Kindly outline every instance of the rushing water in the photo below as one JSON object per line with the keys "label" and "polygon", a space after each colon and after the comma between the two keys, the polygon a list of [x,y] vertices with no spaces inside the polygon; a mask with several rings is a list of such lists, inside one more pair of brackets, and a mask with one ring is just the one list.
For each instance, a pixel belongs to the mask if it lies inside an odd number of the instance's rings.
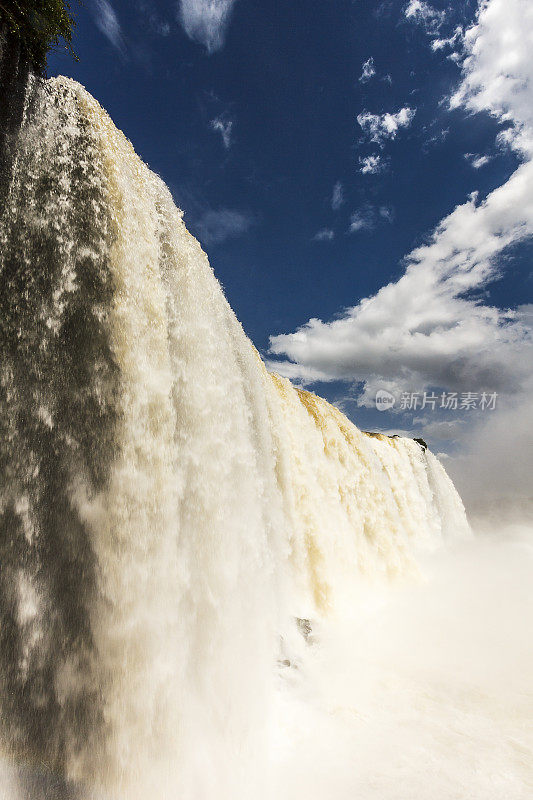
{"label": "rushing water", "polygon": [[[325,716],[305,705],[306,685],[321,686],[327,673],[336,684],[335,710],[340,690],[352,695],[345,705],[355,716],[373,713],[353,687],[368,686],[367,657],[373,650],[364,624],[377,593],[418,581],[418,562],[445,540],[469,538],[462,502],[438,460],[412,440],[364,434],[331,405],[268,372],[230,308],[198,242],[188,232],[165,184],[143,164],[100,106],[78,83],[61,78],[31,84],[1,230],[0,387],[0,682],[4,796],[16,798],[109,798],[116,800],[245,800],[267,798],[423,797],[374,791],[368,763],[354,756],[363,738],[372,758],[377,745],[357,725],[346,735]],[[309,760],[323,757],[339,777],[355,758],[359,782],[321,793]],[[326,749],[338,742],[341,770],[310,735],[322,725]],[[300,726],[308,726],[306,741],[288,766]],[[350,657],[340,646],[342,629],[351,642]],[[388,684],[381,687],[384,698],[398,697]],[[340,668],[350,663],[351,683]],[[324,668],[324,652],[333,660]]]}

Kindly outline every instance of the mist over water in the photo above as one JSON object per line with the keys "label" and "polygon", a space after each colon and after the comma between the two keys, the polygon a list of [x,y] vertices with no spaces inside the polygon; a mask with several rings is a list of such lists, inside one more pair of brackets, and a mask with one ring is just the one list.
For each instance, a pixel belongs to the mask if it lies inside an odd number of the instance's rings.
{"label": "mist over water", "polygon": [[533,559],[529,537],[472,539],[461,501],[438,459],[412,440],[363,434],[334,407],[268,372],[233,314],[199,244],[189,235],[164,183],[145,166],[99,105],[78,83],[62,78],[31,83],[7,205],[0,227],[2,290],[1,326],[0,657],[2,792],[10,800],[53,798],[207,800],[362,798],[525,798],[532,781],[529,677],[532,665],[524,627],[532,609],[525,587]]}
{"label": "mist over water", "polygon": [[425,580],[408,586],[368,588],[347,614],[320,627],[317,644],[310,648],[300,674],[280,691],[281,742],[279,748],[280,797],[322,799],[409,800],[467,798],[530,798],[533,786],[533,746],[531,677],[533,665],[530,624],[533,607],[530,584],[533,565],[533,539],[531,529],[516,529],[501,538],[480,536],[422,559]]}

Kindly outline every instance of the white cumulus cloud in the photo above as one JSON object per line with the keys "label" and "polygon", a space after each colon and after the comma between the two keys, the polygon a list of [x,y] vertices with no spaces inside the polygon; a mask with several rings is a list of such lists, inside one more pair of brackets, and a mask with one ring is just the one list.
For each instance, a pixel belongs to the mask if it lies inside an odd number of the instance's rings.
{"label": "white cumulus cloud", "polygon": [[287,359],[274,367],[283,373],[285,366],[293,378],[330,380],[341,379],[366,385],[360,402],[371,403],[376,389],[386,385],[398,391],[439,387],[453,391],[491,391],[510,398],[530,397],[524,394],[533,370],[533,331],[531,306],[524,305],[512,310],[493,306],[484,299],[486,287],[506,270],[506,249],[533,236],[533,59],[533,6],[525,0],[492,0],[481,4],[476,24],[466,33],[467,52],[460,86],[452,100],[452,106],[491,114],[510,127],[509,141],[523,156],[523,161],[509,179],[480,202],[475,192],[442,220],[426,243],[409,252],[403,277],[350,307],[330,322],[313,318],[292,333],[271,337],[271,354]]}
{"label": "white cumulus cloud", "polygon": [[179,19],[185,31],[190,38],[204,45],[209,53],[213,52],[222,48],[225,40],[226,29],[230,19],[235,0],[180,0],[179,7]]}
{"label": "white cumulus cloud", "polygon": [[513,123],[507,132],[507,142],[523,153],[528,158],[533,158],[533,4],[527,0],[493,0],[482,5],[478,23],[465,33],[466,58],[463,65],[464,79],[451,100],[451,108],[463,106],[474,112],[487,111],[500,121]]}
{"label": "white cumulus cloud", "polygon": [[385,140],[390,140],[395,138],[399,129],[408,127],[411,123],[417,110],[409,107],[405,107],[394,113],[373,114],[367,111],[360,113],[357,117],[357,121],[364,133],[371,141],[383,148]]}
{"label": "white cumulus cloud", "polygon": [[377,174],[384,171],[386,169],[387,165],[384,159],[378,154],[372,154],[365,157],[359,157],[360,171],[363,174]]}
{"label": "white cumulus cloud", "polygon": [[436,9],[432,6],[423,0],[410,0],[404,10],[404,14],[407,19],[415,23],[422,25],[429,34],[436,34],[446,19],[446,11]]}
{"label": "white cumulus cloud", "polygon": [[479,155],[471,153],[465,153],[464,157],[471,165],[475,169],[479,169],[489,163],[492,159],[487,155]]}

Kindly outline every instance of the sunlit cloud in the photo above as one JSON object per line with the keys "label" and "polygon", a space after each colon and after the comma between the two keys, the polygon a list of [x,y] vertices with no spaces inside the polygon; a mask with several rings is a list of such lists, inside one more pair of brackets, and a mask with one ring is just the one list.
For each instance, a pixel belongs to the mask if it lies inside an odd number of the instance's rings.
{"label": "sunlit cloud", "polygon": [[218,132],[221,136],[223,144],[225,149],[229,149],[232,142],[232,130],[234,124],[232,120],[224,116],[219,116],[210,121],[210,125],[213,130]]}
{"label": "sunlit cloud", "polygon": [[394,113],[373,114],[367,111],[360,113],[357,117],[357,121],[363,132],[371,142],[383,147],[386,140],[391,140],[395,139],[399,129],[409,127],[415,115],[416,110],[409,107],[405,107]]}
{"label": "sunlit cloud", "polygon": [[[293,333],[271,336],[271,355],[286,359],[276,363],[276,369],[304,379],[344,380],[363,387],[358,402],[372,406],[376,390],[384,385],[395,392],[436,386],[458,391],[493,391],[509,397],[525,397],[533,365],[533,318],[528,304],[514,309],[500,309],[483,301],[485,288],[502,274],[507,265],[506,250],[533,236],[533,63],[530,56],[533,45],[533,7],[521,0],[494,0],[481,6],[478,20],[465,37],[466,50],[461,84],[451,100],[451,106],[473,112],[487,112],[506,125],[505,142],[523,156],[523,161],[508,180],[480,201],[478,193],[471,194],[440,222],[427,241],[407,254],[403,276],[345,310],[330,322],[312,318]],[[351,222],[354,233],[371,228],[377,218],[366,208],[355,213]],[[370,135],[379,137],[382,125],[372,119],[365,124]],[[478,169],[485,163],[483,155],[468,157]],[[386,130],[396,132],[398,126],[390,125]]]}
{"label": "sunlit cloud", "polygon": [[235,2],[235,0],[180,0],[178,13],[180,21],[185,31],[190,38],[204,45],[209,53],[215,52],[223,47],[227,28]]}
{"label": "sunlit cloud", "polygon": [[376,71],[373,57],[371,57],[365,61],[362,66],[362,72],[358,82],[366,83],[372,79],[376,75]]}
{"label": "sunlit cloud", "polygon": [[384,171],[387,167],[387,163],[380,154],[372,154],[365,157],[359,157],[360,172],[365,175],[373,174],[377,174]]}
{"label": "sunlit cloud", "polygon": [[474,169],[479,169],[487,164],[491,161],[491,157],[487,155],[478,155],[471,153],[467,153],[463,155],[466,161],[467,160]]}
{"label": "sunlit cloud", "polygon": [[436,9],[428,3],[423,0],[410,0],[404,10],[405,19],[420,25],[430,34],[436,34],[446,19],[446,11]]}
{"label": "sunlit cloud", "polygon": [[93,6],[95,18],[95,22],[100,31],[119,52],[125,54],[125,42],[120,24],[116,13],[111,4],[108,0],[93,0]]}

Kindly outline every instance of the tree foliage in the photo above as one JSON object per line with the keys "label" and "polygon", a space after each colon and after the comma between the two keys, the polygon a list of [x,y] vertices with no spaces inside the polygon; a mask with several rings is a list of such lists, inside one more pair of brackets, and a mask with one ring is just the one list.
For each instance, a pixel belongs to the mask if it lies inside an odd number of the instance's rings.
{"label": "tree foliage", "polygon": [[44,71],[48,52],[62,43],[76,60],[76,56],[72,48],[72,31],[75,23],[71,11],[70,2],[66,0],[0,0],[0,21],[10,33],[22,42],[35,68],[40,71]]}

